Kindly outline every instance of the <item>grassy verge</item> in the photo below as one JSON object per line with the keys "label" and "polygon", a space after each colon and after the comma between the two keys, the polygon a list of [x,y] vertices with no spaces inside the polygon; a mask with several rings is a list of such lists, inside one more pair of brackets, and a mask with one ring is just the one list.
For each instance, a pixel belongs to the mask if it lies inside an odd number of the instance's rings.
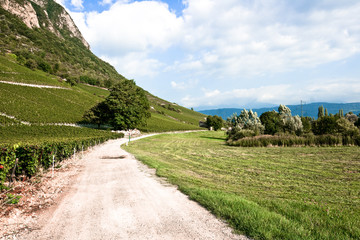
{"label": "grassy verge", "polygon": [[240,232],[256,239],[360,239],[360,147],[334,147],[242,148],[226,146],[224,133],[218,132],[198,132],[185,134],[169,135],[162,135],[140,140],[132,143],[125,148],[146,164],[157,169],[157,174],[167,178],[172,183],[178,185],[181,190],[210,210],[216,215],[226,220],[235,229]]}

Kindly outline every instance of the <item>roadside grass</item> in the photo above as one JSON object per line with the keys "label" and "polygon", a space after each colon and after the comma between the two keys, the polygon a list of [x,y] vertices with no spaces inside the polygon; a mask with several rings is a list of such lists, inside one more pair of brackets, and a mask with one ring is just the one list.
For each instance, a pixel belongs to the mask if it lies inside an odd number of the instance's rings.
{"label": "roadside grass", "polygon": [[184,134],[168,135],[160,135],[135,141],[125,148],[146,164],[156,169],[159,176],[165,177],[187,195],[207,208],[217,216],[223,218],[237,231],[255,239],[360,239],[360,147],[294,147],[244,148],[227,146],[225,142],[226,138],[224,132],[197,132]]}

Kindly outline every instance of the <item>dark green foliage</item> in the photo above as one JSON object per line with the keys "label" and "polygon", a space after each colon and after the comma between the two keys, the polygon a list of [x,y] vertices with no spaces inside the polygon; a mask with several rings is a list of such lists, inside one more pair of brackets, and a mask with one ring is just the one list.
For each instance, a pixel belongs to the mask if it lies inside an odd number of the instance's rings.
{"label": "dark green foliage", "polygon": [[31,59],[28,59],[27,61],[26,59],[25,66],[33,70],[37,67],[37,62],[36,64],[35,60]]}
{"label": "dark green foliage", "polygon": [[304,146],[327,146],[350,145],[359,145],[360,142],[358,137],[352,138],[345,136],[336,135],[332,135],[326,134],[328,135],[321,135],[317,136],[311,135],[306,135],[301,137],[292,135],[266,136],[259,136],[255,138],[251,137],[234,140],[231,139],[227,141],[228,145],[232,146],[249,147],[260,147],[277,146],[281,147]]}
{"label": "dark green foliage", "polygon": [[280,131],[280,117],[278,113],[274,111],[267,111],[269,112],[264,112],[260,117],[261,122],[264,126],[265,128],[264,133],[273,135],[278,132]]}
{"label": "dark green foliage", "polygon": [[90,76],[80,76],[80,82],[85,83],[92,85],[99,85],[99,81],[97,79],[89,77]]}
{"label": "dark green foliage", "polygon": [[336,118],[334,117],[327,116],[326,118],[325,116],[320,118],[317,121],[313,121],[312,126],[312,130],[315,135],[329,134],[333,134],[336,133],[337,127]]}
{"label": "dark green foliage", "polygon": [[253,130],[245,129],[241,129],[234,127],[230,129],[232,130],[227,132],[227,138],[228,140],[231,139],[231,141],[235,141],[246,137],[251,137],[256,136],[255,132]]}
{"label": "dark green foliage", "polygon": [[321,105],[318,109],[318,118],[321,118],[325,116],[324,111],[324,107],[322,106]]}
{"label": "dark green foliage", "polygon": [[109,106],[105,103],[107,102],[103,101],[98,104],[90,109],[91,110],[86,111],[83,117],[84,121],[88,123],[95,124],[100,128],[101,124],[103,124],[107,123],[109,118],[110,118],[110,111]]}
{"label": "dark green foliage", "polygon": [[145,94],[144,90],[137,86],[133,80],[125,80],[113,86],[110,91],[110,94],[105,101],[101,102],[85,113],[83,120],[98,124],[109,124],[118,130],[124,130],[133,129],[139,126],[146,124],[146,119],[150,117],[151,115],[149,111],[150,107],[149,102]]}
{"label": "dark green foliage", "polygon": [[51,68],[50,64],[49,64],[46,62],[42,61],[38,63],[38,69],[42,70],[43,71],[48,73],[52,72],[52,68]]}
{"label": "dark green foliage", "polygon": [[210,129],[212,126],[215,131],[216,131],[222,128],[223,126],[223,119],[220,117],[216,115],[214,116],[209,115],[208,117],[207,115],[207,118],[206,123],[209,129]]}
{"label": "dark green foliage", "polygon": [[312,118],[310,117],[301,117],[301,119],[303,127],[303,132],[305,133],[309,133],[311,132],[311,128]]}
{"label": "dark green foliage", "polygon": [[360,116],[358,119],[354,124],[356,126],[359,128],[360,128]]}

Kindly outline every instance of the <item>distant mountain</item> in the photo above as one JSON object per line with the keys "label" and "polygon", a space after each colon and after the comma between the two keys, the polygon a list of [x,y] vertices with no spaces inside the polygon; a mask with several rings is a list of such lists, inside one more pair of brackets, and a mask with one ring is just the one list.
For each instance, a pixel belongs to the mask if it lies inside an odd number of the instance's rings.
{"label": "distant mountain", "polygon": [[[307,104],[301,105],[287,105],[290,109],[292,111],[292,115],[307,116],[317,118],[318,111],[318,107],[322,105],[327,109],[329,114],[331,113],[334,114],[338,113],[341,108],[344,113],[352,112],[357,115],[360,113],[360,103],[332,103],[318,102],[316,103]],[[220,116],[224,119],[226,119],[234,113],[240,114],[243,109],[237,108],[223,108],[219,109],[205,110],[198,111],[206,115],[216,115]],[[275,106],[273,107],[261,108],[251,109],[255,112],[257,112],[258,116],[265,112],[274,110],[277,111],[279,106]]]}

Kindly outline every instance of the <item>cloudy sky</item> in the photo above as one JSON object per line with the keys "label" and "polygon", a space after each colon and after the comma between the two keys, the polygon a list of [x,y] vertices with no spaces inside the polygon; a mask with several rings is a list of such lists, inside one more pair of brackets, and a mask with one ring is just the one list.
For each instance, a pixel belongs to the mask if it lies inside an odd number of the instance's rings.
{"label": "cloudy sky", "polygon": [[271,106],[281,104],[298,104],[301,100],[307,102],[360,102],[360,2],[356,0],[174,0],[141,1],[124,0],[57,0],[66,7],[96,55],[109,62],[123,75],[129,79],[135,79],[138,85],[156,95],[169,101],[199,110],[223,107],[252,107]]}

